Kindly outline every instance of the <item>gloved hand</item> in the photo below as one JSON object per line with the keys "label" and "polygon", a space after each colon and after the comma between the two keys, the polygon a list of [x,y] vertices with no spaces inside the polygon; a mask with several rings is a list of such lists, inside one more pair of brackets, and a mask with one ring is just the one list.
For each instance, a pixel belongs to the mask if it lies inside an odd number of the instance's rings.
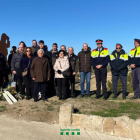
{"label": "gloved hand", "polygon": [[60,74],[62,73],[61,70],[56,71]]}

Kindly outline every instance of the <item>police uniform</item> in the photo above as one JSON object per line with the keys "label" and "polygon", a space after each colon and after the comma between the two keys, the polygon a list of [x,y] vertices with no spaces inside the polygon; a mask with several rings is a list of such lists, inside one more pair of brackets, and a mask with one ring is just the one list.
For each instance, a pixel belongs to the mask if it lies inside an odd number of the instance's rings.
{"label": "police uniform", "polygon": [[139,90],[140,86],[139,88],[140,82],[140,40],[138,39],[134,39],[135,42],[139,43],[139,47],[135,48],[130,51],[129,58],[129,63],[130,65],[133,64],[135,65],[135,68],[132,68],[132,81],[134,93],[134,97],[130,98],[132,99],[135,99],[140,98],[140,92]]}
{"label": "police uniform", "polygon": [[[110,59],[109,55],[109,51],[106,47],[105,49],[103,46],[101,48],[97,48],[92,51],[91,56],[91,64],[93,67],[95,71],[96,83],[96,89],[97,87],[96,93],[96,97],[97,99],[100,98],[101,87],[101,83],[102,83],[103,93],[105,101],[108,97],[106,85],[107,73],[107,68],[106,68],[108,64]],[[103,41],[101,40],[96,40],[96,43],[98,43],[102,44]],[[96,66],[98,65],[102,65],[100,69],[97,69]]]}
{"label": "police uniform", "polygon": [[113,98],[117,98],[117,86],[118,80],[120,77],[122,84],[122,94],[123,92],[122,97],[124,99],[126,99],[127,83],[127,79],[128,67],[127,69],[128,63],[128,56],[122,48],[122,45],[120,44],[116,44],[116,48],[119,47],[121,49],[120,52],[117,52],[115,49],[110,56],[110,63],[112,75],[113,85],[113,91],[114,95]]}

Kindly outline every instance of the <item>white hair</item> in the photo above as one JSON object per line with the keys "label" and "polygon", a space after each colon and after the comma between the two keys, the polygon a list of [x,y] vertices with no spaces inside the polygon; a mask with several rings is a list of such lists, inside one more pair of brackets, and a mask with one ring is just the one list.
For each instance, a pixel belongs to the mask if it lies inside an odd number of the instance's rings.
{"label": "white hair", "polygon": [[39,51],[42,51],[44,55],[44,50],[43,49],[39,49],[37,52],[37,55]]}

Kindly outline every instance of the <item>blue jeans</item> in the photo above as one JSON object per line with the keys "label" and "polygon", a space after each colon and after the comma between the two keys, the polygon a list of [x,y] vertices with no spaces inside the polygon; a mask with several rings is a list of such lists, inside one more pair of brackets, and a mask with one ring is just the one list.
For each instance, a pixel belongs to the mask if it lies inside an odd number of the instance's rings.
{"label": "blue jeans", "polygon": [[90,82],[91,72],[86,72],[88,73],[82,72],[80,72],[81,84],[81,94],[84,94],[84,89],[85,77],[86,79],[86,94],[89,94],[90,92]]}

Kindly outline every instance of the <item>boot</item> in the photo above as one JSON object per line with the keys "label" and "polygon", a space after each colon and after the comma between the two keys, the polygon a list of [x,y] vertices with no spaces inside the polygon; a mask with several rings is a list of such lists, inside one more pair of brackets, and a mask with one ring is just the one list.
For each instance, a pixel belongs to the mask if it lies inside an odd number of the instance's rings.
{"label": "boot", "polygon": [[90,94],[87,94],[87,97],[90,98]]}
{"label": "boot", "polygon": [[114,96],[112,97],[113,99],[117,98],[117,92],[114,92]]}
{"label": "boot", "polygon": [[139,97],[135,96],[134,96],[130,98],[131,100],[135,99],[139,99]]}
{"label": "boot", "polygon": [[122,97],[125,101],[126,97],[126,92],[123,92],[122,95]]}

